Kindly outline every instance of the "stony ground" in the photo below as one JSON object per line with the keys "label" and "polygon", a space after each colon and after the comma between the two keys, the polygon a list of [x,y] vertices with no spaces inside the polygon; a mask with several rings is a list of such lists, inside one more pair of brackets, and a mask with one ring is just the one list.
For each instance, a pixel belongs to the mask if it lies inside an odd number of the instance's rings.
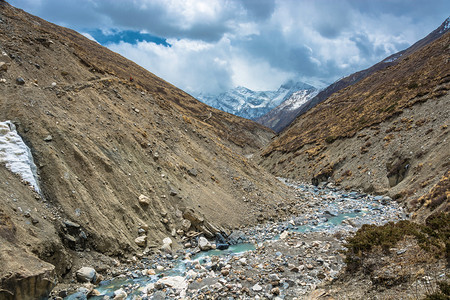
{"label": "stony ground", "polygon": [[[130,299],[302,299],[309,297],[326,297],[333,292],[323,288],[338,280],[342,276],[345,265],[343,251],[345,238],[353,232],[363,223],[382,224],[390,220],[399,220],[407,217],[400,207],[388,197],[366,195],[353,192],[349,193],[333,188],[319,188],[307,185],[290,184],[295,186],[297,194],[294,210],[302,212],[284,221],[263,223],[255,227],[249,227],[234,231],[227,241],[235,245],[226,250],[200,251],[219,246],[218,241],[205,244],[202,238],[194,239],[187,243],[189,247],[174,253],[161,253],[155,256],[138,259],[133,266],[120,267],[110,274],[116,276],[115,280],[102,282],[97,287],[89,283],[76,294],[81,300],[84,293],[91,293],[101,299],[126,296]],[[71,290],[66,287],[58,287],[55,291],[55,295],[64,295]],[[79,299],[73,296],[68,299]]]}

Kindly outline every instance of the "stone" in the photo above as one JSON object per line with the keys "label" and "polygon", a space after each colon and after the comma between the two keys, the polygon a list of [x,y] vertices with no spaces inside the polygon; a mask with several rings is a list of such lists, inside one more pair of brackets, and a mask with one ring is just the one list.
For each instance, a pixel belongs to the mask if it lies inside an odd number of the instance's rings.
{"label": "stone", "polygon": [[94,289],[89,293],[89,296],[101,296],[101,294],[98,290]]}
{"label": "stone", "polygon": [[170,188],[169,194],[171,195],[169,196],[175,196],[179,193],[173,188]]}
{"label": "stone", "polygon": [[0,70],[3,71],[7,71],[8,67],[8,65],[4,62],[0,62]]}
{"label": "stone", "polygon": [[188,175],[195,177],[199,174],[198,173],[196,169],[195,168],[191,168],[193,169],[190,169],[187,171]]}
{"label": "stone", "polygon": [[188,286],[188,282],[181,276],[171,276],[169,277],[164,277],[158,280],[158,282],[164,286],[166,286],[170,287],[175,290],[179,293],[180,293],[181,298],[185,296],[181,295],[186,290]]}
{"label": "stone", "polygon": [[182,222],[182,229],[186,232],[188,232],[191,227],[191,222],[189,220],[185,219],[183,219]]}
{"label": "stone", "polygon": [[194,227],[204,222],[204,218],[196,213],[192,208],[187,208],[183,213],[183,218],[189,220]]}
{"label": "stone", "polygon": [[262,291],[263,288],[259,284],[255,284],[252,288],[253,291],[258,292]]}
{"label": "stone", "polygon": [[171,246],[172,244],[173,243],[171,238],[169,237],[167,237],[163,239],[163,244],[167,244]]}
{"label": "stone", "polygon": [[164,271],[164,267],[160,265],[159,264],[156,268],[158,272]]}
{"label": "stone", "polygon": [[95,282],[96,276],[96,272],[94,268],[88,267],[83,267],[76,271],[76,277],[78,281],[83,283],[86,282],[90,283],[91,282]]}
{"label": "stone", "polygon": [[271,289],[271,294],[275,295],[279,295],[280,293],[280,289],[277,287]]}
{"label": "stone", "polygon": [[128,296],[126,292],[121,288],[122,289],[119,289],[115,291],[114,292],[114,299],[126,299],[127,295]]}
{"label": "stone", "polygon": [[140,247],[145,247],[146,245],[147,240],[147,236],[146,235],[142,235],[135,239],[135,243]]}
{"label": "stone", "polygon": [[400,255],[404,254],[407,250],[406,249],[402,249],[400,251],[399,249],[396,253],[398,254],[396,255]]}
{"label": "stone", "polygon": [[170,253],[168,254],[172,253],[172,251],[171,244],[163,244],[160,248],[161,251],[166,253]]}
{"label": "stone", "polygon": [[21,77],[17,77],[19,78],[16,78],[16,83],[19,85],[24,85],[25,84],[25,80]]}
{"label": "stone", "polygon": [[77,292],[72,294],[66,299],[73,300],[87,300],[87,295],[85,293],[81,292]]}
{"label": "stone", "polygon": [[200,249],[200,250],[205,251],[210,250],[211,248],[211,243],[204,237],[200,237],[198,241],[198,245]]}
{"label": "stone", "polygon": [[233,231],[228,237],[229,243],[232,245],[247,241],[246,240],[246,237],[244,232],[237,230],[235,231]]}
{"label": "stone", "polygon": [[151,203],[150,198],[142,194],[139,197],[139,204],[144,205],[149,205]]}
{"label": "stone", "polygon": [[280,239],[282,239],[282,240],[287,238],[289,234],[289,232],[288,231],[284,231],[282,234],[281,232]]}
{"label": "stone", "polygon": [[274,273],[268,275],[269,280],[274,281],[279,281],[280,279],[278,275]]}
{"label": "stone", "polygon": [[147,275],[152,276],[152,275],[156,275],[156,271],[153,269],[148,269],[147,271]]}

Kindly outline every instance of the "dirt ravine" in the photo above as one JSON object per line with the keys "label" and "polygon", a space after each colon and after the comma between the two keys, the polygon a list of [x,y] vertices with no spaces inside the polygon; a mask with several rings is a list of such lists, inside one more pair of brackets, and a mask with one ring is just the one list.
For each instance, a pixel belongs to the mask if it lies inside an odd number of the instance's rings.
{"label": "dirt ravine", "polygon": [[[177,249],[185,236],[200,233],[210,236],[218,232],[229,233],[231,229],[287,213],[274,210],[291,193],[271,175],[246,158],[268,143],[274,132],[258,124],[208,107],[180,90],[133,63],[72,31],[46,22],[0,1],[0,121],[11,120],[32,152],[38,171],[43,198],[36,194],[16,176],[0,164],[0,289],[1,297],[13,297],[14,287],[23,278],[46,278],[42,286],[30,287],[30,298],[47,293],[55,281],[61,282],[73,280],[75,271],[85,265],[97,267],[100,271],[138,255],[159,251],[164,238],[171,237],[173,250]],[[135,80],[130,82],[130,73]]]}

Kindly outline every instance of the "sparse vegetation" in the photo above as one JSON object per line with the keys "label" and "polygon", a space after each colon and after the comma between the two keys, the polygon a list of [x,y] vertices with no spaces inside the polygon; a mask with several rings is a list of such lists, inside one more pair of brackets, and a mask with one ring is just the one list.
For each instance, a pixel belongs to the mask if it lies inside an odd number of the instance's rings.
{"label": "sparse vegetation", "polygon": [[355,235],[347,239],[346,245],[347,249],[346,254],[346,263],[350,271],[359,268],[361,262],[373,249],[378,248],[382,250],[385,254],[389,253],[391,248],[394,248],[398,242],[402,240],[407,236],[415,238],[422,249],[433,254],[437,257],[445,257],[449,262],[450,258],[450,214],[446,213],[441,213],[430,216],[427,220],[425,226],[405,220],[397,223],[390,222],[382,226],[370,225],[364,225],[357,231]]}

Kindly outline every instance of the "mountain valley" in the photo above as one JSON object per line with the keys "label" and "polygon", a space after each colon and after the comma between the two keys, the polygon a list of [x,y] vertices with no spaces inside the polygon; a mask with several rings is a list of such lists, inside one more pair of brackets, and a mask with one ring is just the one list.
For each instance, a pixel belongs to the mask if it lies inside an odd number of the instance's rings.
{"label": "mountain valley", "polygon": [[[204,95],[201,102],[131,61],[72,30],[50,23],[0,1],[0,299],[287,299],[420,299],[448,285],[450,237],[450,145],[449,141],[450,99],[450,47],[449,18],[428,37],[409,48],[349,80],[350,76],[321,91],[303,83],[289,82],[272,92],[256,92],[240,87],[219,96]],[[22,149],[9,147],[21,137],[33,156],[26,161],[37,182],[33,187],[31,179],[10,166],[28,154]]]}

